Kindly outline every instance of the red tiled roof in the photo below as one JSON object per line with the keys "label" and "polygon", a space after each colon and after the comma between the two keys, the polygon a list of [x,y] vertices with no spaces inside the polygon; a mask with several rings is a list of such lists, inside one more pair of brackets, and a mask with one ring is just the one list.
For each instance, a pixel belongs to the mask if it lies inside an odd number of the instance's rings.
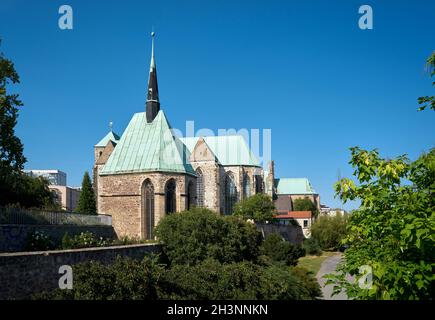
{"label": "red tiled roof", "polygon": [[312,217],[312,212],[310,211],[289,211],[287,212],[279,212],[279,214],[274,216],[274,218],[279,219],[292,219],[290,218],[297,219],[311,219]]}

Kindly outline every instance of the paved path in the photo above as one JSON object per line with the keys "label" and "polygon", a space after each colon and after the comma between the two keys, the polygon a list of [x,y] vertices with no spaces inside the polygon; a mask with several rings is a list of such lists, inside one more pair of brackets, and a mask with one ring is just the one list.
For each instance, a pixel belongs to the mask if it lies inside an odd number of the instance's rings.
{"label": "paved path", "polygon": [[338,263],[339,263],[342,258],[342,253],[337,253],[337,254],[328,258],[323,262],[319,271],[316,276],[321,288],[323,295],[323,300],[348,300],[346,293],[342,292],[337,295],[331,296],[333,288],[333,285],[324,286],[326,279],[322,278],[325,274],[334,272]]}

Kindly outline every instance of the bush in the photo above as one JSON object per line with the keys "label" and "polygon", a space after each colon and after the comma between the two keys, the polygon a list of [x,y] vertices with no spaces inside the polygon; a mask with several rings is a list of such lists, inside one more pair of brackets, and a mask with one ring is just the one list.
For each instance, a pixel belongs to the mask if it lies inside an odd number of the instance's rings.
{"label": "bush", "polygon": [[272,262],[280,262],[285,264],[289,266],[296,266],[299,258],[305,255],[305,251],[303,248],[295,246],[289,242],[285,241],[280,234],[275,233],[268,236],[262,244],[260,248],[260,253],[268,258]]}
{"label": "bush", "polygon": [[343,215],[338,214],[334,217],[326,216],[321,216],[315,221],[311,227],[311,236],[320,246],[324,250],[337,250],[341,245],[342,241],[346,235],[347,215],[342,216]]}
{"label": "bush", "polygon": [[51,238],[42,232],[40,231],[35,231],[32,233],[28,234],[26,239],[25,250],[30,251],[42,251],[54,249],[54,244]]}
{"label": "bush", "polygon": [[192,265],[209,258],[213,258],[222,263],[240,262],[244,260],[253,261],[257,260],[259,253],[259,245],[261,242],[261,234],[257,231],[255,226],[232,216],[221,216],[205,208],[194,208],[189,211],[169,215],[163,218],[156,228],[156,235],[163,245],[163,251],[167,256],[171,264],[183,264]]}
{"label": "bush", "polygon": [[[291,268],[274,265],[263,267],[248,261],[226,264],[222,264],[213,259],[207,259],[194,266],[175,266],[166,272],[160,285],[162,299],[213,300],[224,300],[228,299],[235,300],[253,300],[257,299],[268,300],[287,300],[314,299],[320,295],[319,286],[314,278],[307,274],[301,276]],[[305,286],[309,282],[309,287]]]}
{"label": "bush", "polygon": [[306,253],[310,255],[318,255],[318,256],[322,254],[322,250],[320,246],[316,240],[312,238],[309,238],[304,240],[303,245],[304,248]]}
{"label": "bush", "polygon": [[318,282],[313,273],[309,271],[302,267],[297,266],[292,268],[293,273],[298,279],[302,281],[304,287],[308,292],[308,296],[311,297],[322,297],[322,293]]}
{"label": "bush", "polygon": [[74,281],[72,290],[65,290],[57,289],[51,292],[46,292],[39,294],[33,296],[33,299],[78,300],[142,300],[146,299],[150,300],[157,299],[157,287],[158,279],[164,271],[163,267],[159,265],[157,256],[145,256],[142,261],[118,257],[113,265],[104,265],[99,262],[91,261],[74,265],[73,268]]}
{"label": "bush", "polygon": [[133,237],[124,236],[119,239],[117,239],[113,240],[111,244],[114,245],[125,245],[138,244],[151,243],[155,242],[154,240],[150,240],[137,238]]}
{"label": "bush", "polygon": [[271,198],[265,194],[259,193],[252,196],[237,203],[234,208],[234,215],[242,217],[246,220],[251,219],[257,222],[263,222],[272,220],[276,210],[273,202]]}
{"label": "bush", "polygon": [[101,238],[99,242],[96,238],[94,234],[90,232],[82,232],[74,237],[70,237],[67,232],[64,236],[63,235],[61,246],[62,249],[67,249],[86,248],[93,247],[102,246],[103,239]]}

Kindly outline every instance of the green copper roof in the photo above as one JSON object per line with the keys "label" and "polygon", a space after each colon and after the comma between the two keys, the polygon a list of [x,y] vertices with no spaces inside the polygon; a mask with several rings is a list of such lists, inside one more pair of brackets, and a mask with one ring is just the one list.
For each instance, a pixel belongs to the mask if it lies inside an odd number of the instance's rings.
{"label": "green copper roof", "polygon": [[312,186],[307,178],[282,178],[280,179],[275,179],[275,185],[277,189],[277,194],[314,194],[316,193]]}
{"label": "green copper roof", "polygon": [[105,147],[110,140],[116,143],[118,143],[120,137],[112,131],[110,131],[107,135],[98,142],[95,146],[98,147]]}
{"label": "green copper roof", "polygon": [[[203,137],[204,140],[221,164],[225,166],[236,165],[255,166],[260,167],[260,164],[248,146],[242,135],[235,135],[233,136],[213,136]],[[184,137],[180,139],[186,146],[190,153],[192,152],[199,138],[200,137]]]}
{"label": "green copper roof", "polygon": [[153,171],[185,173],[194,175],[195,173],[191,165],[188,160],[188,151],[182,142],[172,134],[171,128],[165,116],[163,111],[160,111],[151,123],[147,123],[145,112],[134,114],[129,124],[118,143],[101,172],[102,175],[109,174],[115,174],[139,172],[149,172]]}

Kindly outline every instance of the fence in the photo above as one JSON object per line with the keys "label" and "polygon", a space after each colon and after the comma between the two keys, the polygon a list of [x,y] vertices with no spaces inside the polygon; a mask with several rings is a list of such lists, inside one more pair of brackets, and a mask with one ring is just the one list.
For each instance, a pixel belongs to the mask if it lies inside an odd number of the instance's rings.
{"label": "fence", "polygon": [[0,224],[13,224],[36,225],[86,225],[90,226],[99,225],[104,225],[111,226],[112,222],[110,215],[91,215],[71,213],[61,212],[40,211],[9,207],[0,207]]}

